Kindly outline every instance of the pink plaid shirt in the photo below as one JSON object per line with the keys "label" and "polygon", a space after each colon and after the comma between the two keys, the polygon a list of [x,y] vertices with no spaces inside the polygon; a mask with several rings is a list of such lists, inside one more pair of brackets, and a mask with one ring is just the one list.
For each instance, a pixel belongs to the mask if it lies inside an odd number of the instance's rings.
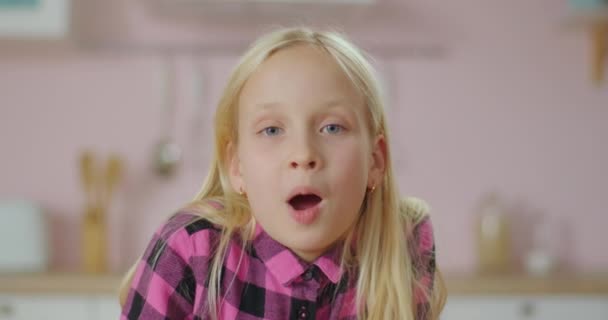
{"label": "pink plaid shirt", "polygon": [[[340,247],[336,245],[313,263],[305,262],[258,227],[250,248],[245,248],[245,254],[238,269],[239,258],[243,249],[237,237],[231,240],[223,268],[220,293],[222,300],[219,319],[240,319],[244,320],[265,319],[298,319],[341,320],[356,319],[354,277],[341,270],[339,265]],[[214,248],[220,236],[220,230],[210,223],[190,213],[180,212],[169,219],[155,234],[137,267],[122,314],[121,319],[209,319],[206,303],[210,262]],[[432,289],[435,260],[433,234],[430,221],[427,217],[415,226],[410,247],[416,273],[423,284]],[[428,304],[419,288],[414,291],[418,312],[417,319],[424,320]]]}

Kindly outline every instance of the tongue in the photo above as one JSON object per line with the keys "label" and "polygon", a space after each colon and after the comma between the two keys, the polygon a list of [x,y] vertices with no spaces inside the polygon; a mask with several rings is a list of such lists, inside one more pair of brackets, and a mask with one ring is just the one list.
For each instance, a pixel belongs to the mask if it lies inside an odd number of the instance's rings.
{"label": "tongue", "polygon": [[313,207],[320,202],[321,199],[318,196],[314,195],[301,195],[294,197],[290,202],[290,203],[294,209],[299,210],[304,210]]}

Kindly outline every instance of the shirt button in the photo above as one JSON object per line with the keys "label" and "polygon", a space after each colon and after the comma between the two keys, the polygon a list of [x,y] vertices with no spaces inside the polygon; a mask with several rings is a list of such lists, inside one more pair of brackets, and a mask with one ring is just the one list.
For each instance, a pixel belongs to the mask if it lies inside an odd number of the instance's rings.
{"label": "shirt button", "polygon": [[299,317],[299,319],[308,319],[308,315],[307,308],[305,305],[301,305],[298,313]]}
{"label": "shirt button", "polygon": [[309,269],[304,273],[303,278],[306,281],[311,281],[309,280],[313,279],[314,273],[313,274],[313,269]]}

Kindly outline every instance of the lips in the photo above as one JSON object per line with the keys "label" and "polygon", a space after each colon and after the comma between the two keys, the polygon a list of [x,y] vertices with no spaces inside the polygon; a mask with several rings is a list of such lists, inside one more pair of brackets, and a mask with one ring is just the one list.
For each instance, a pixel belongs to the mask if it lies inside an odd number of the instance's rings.
{"label": "lips", "polygon": [[287,203],[294,209],[299,211],[308,209],[314,207],[320,203],[323,199],[318,191],[312,188],[302,187],[294,189],[288,198]]}
{"label": "lips", "polygon": [[296,210],[304,210],[313,207],[323,200],[318,196],[314,194],[305,194],[303,195],[298,195],[292,198],[289,202],[290,205]]}

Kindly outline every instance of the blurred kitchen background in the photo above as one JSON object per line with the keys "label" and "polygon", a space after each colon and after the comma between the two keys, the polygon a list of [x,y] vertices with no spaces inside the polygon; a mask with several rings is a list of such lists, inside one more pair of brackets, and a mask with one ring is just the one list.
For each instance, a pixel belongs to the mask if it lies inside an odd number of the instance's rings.
{"label": "blurred kitchen background", "polygon": [[253,39],[276,26],[306,25],[341,30],[374,58],[386,90],[394,160],[402,195],[421,197],[430,203],[435,230],[438,264],[444,272],[450,296],[442,319],[608,319],[608,204],[608,0],[479,1],[397,0],[237,0],[233,1],[211,0],[0,0],[0,319],[116,319],[119,313],[114,291],[121,276],[143,250],[157,226],[173,212],[193,198],[205,178],[212,150],[212,118],[220,93],[234,64]]}

